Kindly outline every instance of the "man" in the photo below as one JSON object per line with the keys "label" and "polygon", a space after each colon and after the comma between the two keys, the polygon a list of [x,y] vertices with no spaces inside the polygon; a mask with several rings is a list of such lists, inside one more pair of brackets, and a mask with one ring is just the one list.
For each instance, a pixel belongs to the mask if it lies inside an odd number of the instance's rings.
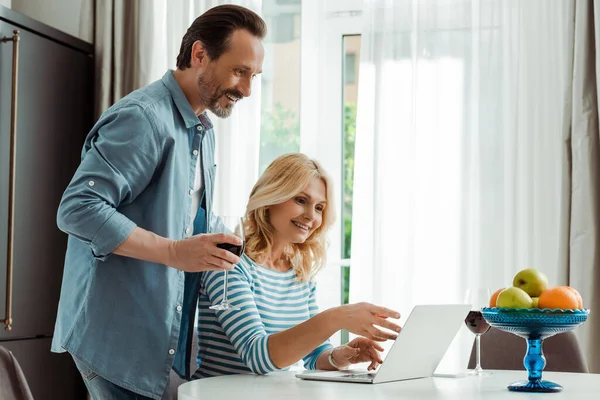
{"label": "man", "polygon": [[211,224],[213,187],[215,175],[213,129],[205,111],[209,110],[221,118],[227,117],[238,100],[250,96],[252,80],[261,71],[264,52],[262,43],[266,30],[264,20],[249,10],[235,5],[225,5],[211,9],[196,19],[183,37],[176,70],[167,72],[162,79],[130,94],[105,111],[87,137],[82,154],[82,162],[62,198],[57,217],[59,228],[69,234],[63,281],[52,351],[71,353],[93,398],[165,398],[171,370],[188,379],[197,367],[192,347],[199,272],[209,270],[228,270],[239,261],[239,257],[217,247],[218,243],[242,244],[235,235],[207,234]]}

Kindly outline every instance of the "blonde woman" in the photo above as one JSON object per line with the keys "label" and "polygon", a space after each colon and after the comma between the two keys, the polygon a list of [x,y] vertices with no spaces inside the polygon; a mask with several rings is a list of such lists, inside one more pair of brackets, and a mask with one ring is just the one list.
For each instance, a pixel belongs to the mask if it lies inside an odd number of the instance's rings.
{"label": "blonde woman", "polygon": [[[379,352],[384,349],[376,342],[394,338],[400,327],[387,319],[401,317],[397,312],[367,303],[346,305],[319,312],[315,300],[316,289],[314,276],[325,264],[327,232],[335,218],[332,181],[319,163],[300,153],[292,153],[281,156],[272,162],[252,190],[247,207],[245,227],[246,233],[245,251],[240,262],[228,275],[228,299],[241,310],[214,311],[208,307],[221,302],[223,294],[223,272],[204,272],[201,284],[198,315],[199,367],[193,377],[198,378],[227,374],[244,373],[263,374],[287,368],[301,359],[307,369],[336,370],[361,362],[370,362],[369,369],[374,369],[382,362]],[[342,328],[362,336],[345,345],[334,348],[328,341],[329,337]]]}

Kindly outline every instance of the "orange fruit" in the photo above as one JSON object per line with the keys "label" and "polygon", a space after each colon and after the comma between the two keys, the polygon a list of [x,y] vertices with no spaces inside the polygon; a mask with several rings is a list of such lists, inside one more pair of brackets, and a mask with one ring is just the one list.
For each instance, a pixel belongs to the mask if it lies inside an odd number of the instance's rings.
{"label": "orange fruit", "polygon": [[538,307],[541,309],[547,308],[552,309],[579,309],[580,304],[580,300],[572,288],[565,286],[557,286],[546,290],[539,296]]}
{"label": "orange fruit", "polygon": [[489,306],[493,308],[494,307],[496,307],[496,303],[498,295],[506,288],[501,288],[494,292],[490,298]]}
{"label": "orange fruit", "polygon": [[578,309],[583,309],[583,301],[582,297],[578,291],[572,287],[568,286],[565,287],[567,288],[573,292],[576,296],[578,300]]}

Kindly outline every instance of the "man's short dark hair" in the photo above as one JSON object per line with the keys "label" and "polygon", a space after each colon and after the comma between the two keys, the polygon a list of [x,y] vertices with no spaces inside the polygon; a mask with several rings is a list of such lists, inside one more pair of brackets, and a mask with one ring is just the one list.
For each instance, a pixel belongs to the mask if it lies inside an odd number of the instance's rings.
{"label": "man's short dark hair", "polygon": [[214,7],[210,9],[198,17],[188,29],[182,40],[179,54],[177,57],[177,68],[183,70],[191,66],[191,55],[193,44],[197,41],[201,41],[206,49],[208,55],[212,60],[216,60],[229,49],[231,36],[235,30],[244,29],[256,37],[263,39],[266,34],[266,25],[263,19],[254,12],[246,8],[235,5],[228,4]]}

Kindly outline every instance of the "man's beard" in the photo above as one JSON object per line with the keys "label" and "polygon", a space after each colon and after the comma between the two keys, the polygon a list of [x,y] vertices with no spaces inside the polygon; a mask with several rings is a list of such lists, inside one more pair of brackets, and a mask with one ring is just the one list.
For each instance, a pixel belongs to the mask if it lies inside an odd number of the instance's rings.
{"label": "man's beard", "polygon": [[219,103],[219,101],[223,96],[228,94],[235,98],[240,99],[243,97],[242,93],[234,89],[230,89],[218,90],[218,83],[214,82],[210,77],[200,76],[198,79],[198,86],[202,103],[206,105],[207,108],[219,118],[226,118],[230,116],[233,109],[234,104],[228,104],[223,108]]}

